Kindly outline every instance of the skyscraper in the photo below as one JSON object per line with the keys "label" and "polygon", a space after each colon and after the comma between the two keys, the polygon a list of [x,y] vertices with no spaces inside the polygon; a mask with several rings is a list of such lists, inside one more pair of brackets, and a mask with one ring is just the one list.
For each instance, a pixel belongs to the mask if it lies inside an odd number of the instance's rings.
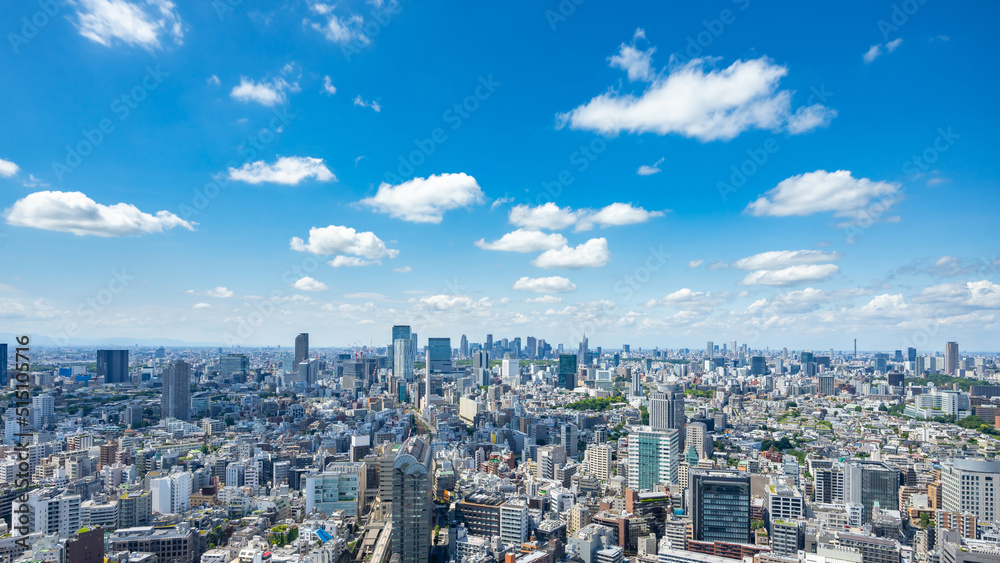
{"label": "skyscraper", "polygon": [[8,345],[5,343],[0,343],[0,386],[5,387],[8,385]]}
{"label": "skyscraper", "polygon": [[710,459],[713,451],[713,439],[707,428],[707,424],[700,422],[694,422],[686,427],[686,435],[685,444],[694,448],[700,459]]}
{"label": "skyscraper", "polygon": [[667,392],[658,392],[652,393],[650,401],[650,424],[653,430],[662,431],[673,429],[678,429],[683,436],[685,432],[686,420],[684,409],[685,400],[683,392],[672,390]]}
{"label": "skyscraper", "polygon": [[487,334],[484,348],[488,351],[492,351],[494,345],[493,340],[493,335],[491,334]]}
{"label": "skyscraper", "polygon": [[698,541],[714,541],[744,544],[752,543],[750,508],[750,475],[734,471],[714,471],[710,472],[694,471],[690,477],[691,495],[690,499],[694,538]]}
{"label": "skyscraper", "polygon": [[570,354],[559,354],[559,367],[557,383],[557,387],[568,389],[575,389],[576,385],[577,363],[578,356]]}
{"label": "skyscraper", "polygon": [[104,383],[125,383],[130,381],[129,372],[129,354],[128,350],[97,350],[96,354],[97,370],[97,378],[104,378]]}
{"label": "skyscraper", "polygon": [[429,559],[432,519],[431,490],[431,470],[432,454],[431,447],[419,438],[414,437],[409,439],[401,445],[387,450],[380,465],[387,470],[388,475],[383,475],[382,479],[388,477],[387,487],[379,487],[384,493],[382,503],[390,503],[392,530],[392,553],[400,555],[400,561],[424,563]]}
{"label": "skyscraper", "polygon": [[917,355],[917,351],[914,347],[910,347],[908,348],[907,349],[907,361],[910,362],[915,362],[916,360]]}
{"label": "skyscraper", "polygon": [[947,342],[945,348],[945,374],[953,376],[957,374],[959,362],[959,350],[957,342]]}
{"label": "skyscraper", "polygon": [[446,373],[450,373],[453,371],[451,357],[451,353],[450,338],[429,338],[426,354],[426,364],[427,372]]}
{"label": "skyscraper", "polygon": [[228,354],[220,357],[220,367],[219,372],[220,376],[227,377],[236,374],[246,377],[249,368],[248,359],[244,354]]}
{"label": "skyscraper", "polygon": [[295,337],[295,349],[294,366],[298,365],[309,357],[309,338],[308,333],[301,333]]}
{"label": "skyscraper", "polygon": [[714,355],[714,342],[712,341],[708,341],[706,345],[706,357],[713,357]]}
{"label": "skyscraper", "polygon": [[394,353],[393,368],[393,372],[396,377],[411,383],[414,379],[415,347],[412,338],[396,339],[393,346]]}
{"label": "skyscraper", "polygon": [[464,333],[461,337],[460,342],[459,356],[462,358],[466,358],[469,357],[469,345],[467,337]]}
{"label": "skyscraper", "polygon": [[393,369],[394,363],[395,353],[394,349],[395,341],[401,339],[408,340],[412,338],[410,325],[393,325],[391,332],[391,339],[388,348],[388,367]]}
{"label": "skyscraper", "polygon": [[677,430],[655,431],[646,425],[633,429],[628,435],[628,474],[627,478],[628,488],[632,490],[656,490],[658,485],[669,485],[678,483],[678,460],[680,448],[680,438]]}
{"label": "skyscraper", "polygon": [[190,421],[190,365],[181,360],[173,360],[168,365],[163,374],[163,388],[161,398],[161,418],[171,418],[186,421]]}

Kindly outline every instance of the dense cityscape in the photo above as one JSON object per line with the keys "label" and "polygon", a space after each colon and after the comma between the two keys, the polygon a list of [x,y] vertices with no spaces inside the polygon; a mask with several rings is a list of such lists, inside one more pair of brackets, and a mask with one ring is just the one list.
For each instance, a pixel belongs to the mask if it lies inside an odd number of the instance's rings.
{"label": "dense cityscape", "polygon": [[[480,342],[433,337],[421,341],[412,326],[396,325],[382,347],[310,347],[309,334],[299,334],[285,346],[247,349],[193,348],[32,348],[27,338],[0,350],[10,361],[0,377],[19,391],[5,393],[1,556],[4,561],[157,563],[538,562],[869,563],[1000,561],[1000,532],[994,487],[1000,480],[1000,387],[996,354],[964,354],[955,341],[936,351],[757,350],[735,341],[693,349],[600,348],[583,341],[569,347],[533,337],[487,337]],[[12,361],[30,350],[31,366]]]}

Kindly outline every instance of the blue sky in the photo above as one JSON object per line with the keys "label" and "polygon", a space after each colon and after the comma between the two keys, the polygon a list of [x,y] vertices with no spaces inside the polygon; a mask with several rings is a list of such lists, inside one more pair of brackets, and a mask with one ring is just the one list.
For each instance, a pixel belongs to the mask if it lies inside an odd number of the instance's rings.
{"label": "blue sky", "polygon": [[959,340],[963,350],[994,350],[1000,299],[995,218],[999,203],[995,149],[998,39],[989,27],[997,9],[928,2],[859,2],[825,6],[724,1],[692,5],[547,2],[506,6],[428,3],[90,0],[50,4],[44,1],[4,4],[0,140],[0,250],[0,315],[6,332],[31,332],[63,342],[106,337],[165,338],[250,345],[282,344],[306,330],[317,345],[384,344],[392,323],[409,323],[422,336],[533,336],[570,344],[586,332],[595,346],[693,347],[735,339],[755,347],[848,348],[856,336],[862,349],[941,351],[946,340]]}

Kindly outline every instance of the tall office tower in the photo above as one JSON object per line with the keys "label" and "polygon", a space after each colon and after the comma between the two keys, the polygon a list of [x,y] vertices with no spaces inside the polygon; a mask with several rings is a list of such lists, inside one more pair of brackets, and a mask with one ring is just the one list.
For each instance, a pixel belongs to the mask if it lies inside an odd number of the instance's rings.
{"label": "tall office tower", "polygon": [[451,357],[452,350],[450,344],[450,338],[429,338],[426,354],[426,371],[429,373],[451,373],[453,369]]}
{"label": "tall office tower", "polygon": [[710,459],[713,451],[713,439],[709,432],[706,424],[701,422],[694,422],[686,427],[686,447],[693,447],[698,455],[699,459]]}
{"label": "tall office tower", "polygon": [[762,356],[751,356],[751,375],[765,375],[767,370],[766,365],[766,359]]}
{"label": "tall office tower", "polygon": [[301,333],[295,337],[295,351],[294,364],[296,366],[302,362],[307,360],[309,356],[309,337],[308,333]]}
{"label": "tall office tower", "polygon": [[533,359],[537,357],[538,352],[537,339],[531,335],[526,338],[526,349],[525,351],[529,359]]}
{"label": "tall office tower", "polygon": [[129,371],[129,354],[128,350],[97,350],[96,354],[97,368],[97,378],[103,378],[105,383],[126,383],[130,382]]}
{"label": "tall office tower", "polygon": [[459,354],[461,358],[465,358],[469,357],[469,345],[467,337],[464,333],[460,340],[460,345]]}
{"label": "tall office tower", "polygon": [[680,446],[679,434],[677,430],[655,431],[647,426],[640,426],[632,430],[627,436],[628,450],[628,473],[627,480],[628,488],[632,490],[657,490],[658,485],[678,484],[678,462]]}
{"label": "tall office tower", "polygon": [[579,345],[577,355],[577,366],[587,366],[590,364],[589,351],[589,342],[585,334],[584,334],[582,339]]}
{"label": "tall office tower", "polygon": [[630,354],[630,345],[628,344],[624,344],[622,351],[624,352],[622,353],[627,355]]}
{"label": "tall office tower", "polygon": [[380,460],[380,495],[383,503],[388,503],[392,523],[391,552],[400,556],[400,561],[426,563],[429,557],[433,512],[431,502],[431,474],[432,454],[431,447],[419,438],[411,437],[401,445],[388,448]]}
{"label": "tall office tower", "polygon": [[246,376],[249,370],[249,364],[247,356],[243,354],[227,354],[220,357],[220,365],[219,374],[223,377],[228,377],[233,375]]}
{"label": "tall office tower", "polygon": [[633,371],[631,368],[626,368],[626,373],[631,376],[631,395],[634,397],[639,397],[643,396],[642,373],[641,371],[637,369]]}
{"label": "tall office tower", "polygon": [[844,503],[855,503],[863,505],[862,523],[870,522],[872,515],[872,508],[877,504],[883,508],[893,509],[898,507],[898,496],[900,485],[900,474],[898,470],[881,462],[869,461],[852,461],[844,464],[843,468],[844,476]]}
{"label": "tall office tower", "polygon": [[916,360],[917,355],[917,351],[914,347],[910,347],[908,348],[907,349],[907,361],[910,362],[915,362]]}
{"label": "tall office tower", "polygon": [[388,368],[392,369],[394,366],[395,350],[394,352],[395,341],[400,339],[407,340],[413,339],[412,338],[411,330],[409,325],[393,325],[391,332],[391,339],[388,348]]}
{"label": "tall office tower", "polygon": [[730,341],[730,349],[731,353],[737,356],[738,356],[739,352],[737,348],[737,342],[735,339]]}
{"label": "tall office tower", "polygon": [[651,395],[650,404],[650,425],[654,431],[664,431],[676,428],[682,436],[686,434],[686,419],[684,410],[685,400],[682,391],[671,390],[667,392],[656,392]]}
{"label": "tall office tower", "polygon": [[957,374],[959,363],[959,350],[957,342],[947,342],[945,348],[945,374],[953,376]]}
{"label": "tall office tower", "polygon": [[566,451],[564,447],[560,445],[547,445],[536,448],[536,477],[539,479],[555,479],[555,468],[565,466],[566,460]]}
{"label": "tall office tower", "polygon": [[875,367],[875,372],[879,374],[885,374],[888,370],[888,354],[881,353],[877,353],[874,355]]}
{"label": "tall office tower", "polygon": [[706,357],[710,357],[709,358],[714,356],[714,342],[712,341],[708,341],[706,345]]}
{"label": "tall office tower", "polygon": [[414,380],[415,347],[412,339],[396,339],[393,346],[394,353],[393,372],[396,377],[408,383]]}
{"label": "tall office tower", "polygon": [[568,457],[572,458],[576,458],[579,452],[578,445],[578,429],[576,425],[569,423],[565,423],[559,426],[560,438],[560,443],[564,448]]}
{"label": "tall office tower", "polygon": [[0,343],[0,387],[6,387],[8,384],[8,345],[5,343]]}
{"label": "tall office tower", "polygon": [[559,359],[557,387],[568,389],[575,389],[576,385],[577,364],[578,356],[570,354],[560,354]]}
{"label": "tall office tower", "polygon": [[520,364],[518,359],[514,358],[503,358],[501,366],[501,377],[505,378],[516,377],[520,377]]}
{"label": "tall office tower", "polygon": [[895,350],[894,352],[893,361],[899,363],[904,361],[903,359],[902,350]]}
{"label": "tall office tower", "polygon": [[515,359],[519,359],[521,355],[522,351],[521,337],[515,337],[511,342],[511,351]]}
{"label": "tall office tower", "polygon": [[172,360],[164,371],[163,376],[163,387],[161,397],[161,418],[173,418],[184,421],[190,421],[190,365],[182,360]]}
{"label": "tall office tower", "polygon": [[30,420],[32,425],[37,429],[43,428],[55,422],[54,405],[54,396],[47,394],[43,394],[32,397],[32,410]]}
{"label": "tall office tower", "polygon": [[411,333],[411,338],[414,344],[414,348],[415,352],[420,350],[418,335],[415,331]]}
{"label": "tall office tower", "polygon": [[494,346],[493,338],[493,334],[487,334],[484,349],[488,351],[492,351]]}
{"label": "tall office tower", "polygon": [[1000,506],[997,506],[1000,480],[1000,462],[955,457],[950,463],[942,463],[942,489],[941,496],[944,510],[956,513],[972,513],[982,522],[993,522],[1000,518]]}
{"label": "tall office tower", "polygon": [[835,394],[835,378],[831,375],[820,375],[818,378],[818,393],[822,395],[831,396]]}
{"label": "tall office tower", "polygon": [[472,355],[472,366],[474,370],[483,369],[489,369],[489,353],[485,350],[475,350]]}
{"label": "tall office tower", "polygon": [[695,470],[691,472],[690,481],[691,493],[690,500],[694,537],[696,541],[714,541],[743,544],[752,544],[750,508],[750,475],[735,471],[718,471],[704,472]]}

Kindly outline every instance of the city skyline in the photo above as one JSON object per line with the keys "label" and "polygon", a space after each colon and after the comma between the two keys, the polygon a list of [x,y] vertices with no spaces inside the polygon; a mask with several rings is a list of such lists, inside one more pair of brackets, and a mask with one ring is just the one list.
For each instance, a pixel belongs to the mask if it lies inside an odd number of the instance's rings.
{"label": "city skyline", "polygon": [[[407,323],[426,338],[492,334],[532,335],[554,344],[578,342],[584,332],[597,345],[695,349],[711,339],[775,348],[850,350],[855,337],[863,350],[942,350],[950,340],[970,351],[994,351],[1000,311],[1000,261],[990,229],[1000,198],[990,139],[999,122],[991,99],[998,79],[982,70],[1000,51],[979,8],[923,4],[900,20],[890,5],[851,4],[851,9],[727,1],[695,6],[581,4],[566,15],[553,6],[467,6],[461,12],[410,3],[270,4],[246,2],[201,6],[160,2],[57,5],[52,15],[40,3],[0,7],[0,21],[8,22],[6,72],[15,87],[0,92],[8,118],[0,135],[0,248],[11,267],[0,274],[0,312],[6,331],[36,334],[38,345],[137,340],[250,347],[285,344],[300,331],[326,346],[386,345],[386,327]],[[485,32],[465,21],[491,21]]]}

